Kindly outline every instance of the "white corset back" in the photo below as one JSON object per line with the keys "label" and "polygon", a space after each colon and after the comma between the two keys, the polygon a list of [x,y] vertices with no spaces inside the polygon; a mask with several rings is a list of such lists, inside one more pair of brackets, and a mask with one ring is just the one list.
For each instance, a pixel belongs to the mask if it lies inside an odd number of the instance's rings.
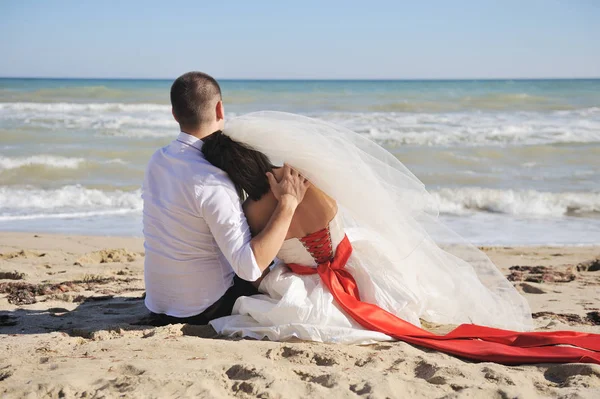
{"label": "white corset back", "polygon": [[[317,263],[311,254],[299,238],[292,238],[284,241],[282,247],[278,253],[277,258],[287,264],[298,264],[312,267],[316,267]],[[329,222],[328,227],[331,239],[333,256],[338,245],[344,238],[345,234],[339,211],[334,218]]]}

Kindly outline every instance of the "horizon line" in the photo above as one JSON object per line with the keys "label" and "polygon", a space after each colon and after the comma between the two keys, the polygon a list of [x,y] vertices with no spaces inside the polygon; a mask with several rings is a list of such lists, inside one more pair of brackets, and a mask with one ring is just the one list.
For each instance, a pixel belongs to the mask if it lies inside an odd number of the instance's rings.
{"label": "horizon line", "polygon": [[[492,77],[480,78],[476,77],[470,78],[214,78],[219,81],[349,81],[347,82],[356,81],[508,81],[512,80],[516,81],[537,80],[599,80],[600,76],[594,77],[520,77],[516,78],[504,77]],[[0,76],[0,79],[44,80],[128,80],[151,81],[170,81],[177,78],[141,77],[137,78],[131,77],[61,77],[39,76]]]}

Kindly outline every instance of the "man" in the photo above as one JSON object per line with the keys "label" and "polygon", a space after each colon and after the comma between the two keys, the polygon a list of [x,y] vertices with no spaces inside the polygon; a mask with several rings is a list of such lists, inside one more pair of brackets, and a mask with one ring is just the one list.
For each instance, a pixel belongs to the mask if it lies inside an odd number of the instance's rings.
{"label": "man", "polygon": [[146,252],[145,263],[146,306],[162,324],[179,322],[205,324],[215,318],[229,315],[236,299],[240,296],[258,293],[250,282],[258,280],[277,254],[284,240],[296,208],[303,198],[309,183],[289,167],[279,183],[270,177],[271,188],[278,201],[278,205],[267,226],[260,234],[252,238],[234,186],[225,173],[205,160],[202,153],[202,139],[224,127],[224,109],[219,85],[215,79],[201,72],[189,72],[176,79],[171,88],[172,114],[182,130],[177,139],[155,153],[147,166],[143,187],[143,220]]}

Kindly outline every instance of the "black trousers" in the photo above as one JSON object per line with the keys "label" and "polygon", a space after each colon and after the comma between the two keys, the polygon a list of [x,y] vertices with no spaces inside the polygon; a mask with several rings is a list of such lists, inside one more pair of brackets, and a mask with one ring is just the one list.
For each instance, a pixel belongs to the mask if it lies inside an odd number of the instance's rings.
{"label": "black trousers", "polygon": [[148,322],[149,325],[158,326],[162,326],[170,324],[178,324],[180,323],[198,325],[207,325],[211,320],[226,316],[231,315],[234,304],[237,299],[242,296],[251,296],[259,293],[257,289],[249,282],[240,278],[236,275],[234,278],[234,283],[221,298],[200,314],[193,316],[182,318],[171,316],[164,314],[159,314],[151,312]]}

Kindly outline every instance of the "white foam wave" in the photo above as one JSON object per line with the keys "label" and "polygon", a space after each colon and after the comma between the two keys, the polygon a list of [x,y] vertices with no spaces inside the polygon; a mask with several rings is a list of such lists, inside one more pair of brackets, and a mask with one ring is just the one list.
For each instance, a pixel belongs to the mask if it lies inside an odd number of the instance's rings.
{"label": "white foam wave", "polygon": [[532,190],[520,191],[468,187],[455,189],[447,188],[432,192],[433,197],[439,204],[440,213],[460,215],[477,212],[493,213],[529,217],[558,217],[568,215],[578,215],[582,216],[600,213],[600,193],[586,192],[541,192]]}
{"label": "white foam wave", "polygon": [[[600,142],[600,106],[582,109],[544,112],[540,111],[456,112],[322,112],[309,115],[340,124],[387,145],[450,146],[507,145],[532,145],[560,143],[585,143]],[[70,129],[94,131],[98,135],[139,138],[172,136],[178,127],[172,117],[169,106],[160,104],[94,103],[0,103],[0,123],[5,123],[9,126],[18,126],[57,130]]]}
{"label": "white foam wave", "polygon": [[123,165],[127,164],[127,162],[119,158],[114,158],[116,159],[112,159],[105,161],[103,161],[103,163],[110,164],[118,164]]}
{"label": "white foam wave", "polygon": [[48,167],[74,169],[78,168],[81,163],[85,161],[83,158],[76,158],[47,155],[34,155],[36,156],[22,157],[17,157],[13,158],[0,156],[0,169],[14,169],[26,166],[40,165]]}
{"label": "white foam wave", "polygon": [[22,215],[0,215],[0,221],[19,221],[43,219],[66,219],[85,218],[101,216],[111,216],[122,215],[138,211],[131,209],[119,209],[117,210],[94,211],[84,212],[76,212],[54,213],[46,213]]}
{"label": "white foam wave", "polygon": [[[524,217],[561,217],[567,215],[577,215],[582,217],[600,214],[600,192],[551,192],[504,190],[470,187],[464,188],[448,188],[432,191],[433,198],[439,205],[440,213],[450,215],[465,215],[479,213],[491,213],[501,215]],[[0,220],[24,220],[40,218],[68,218],[127,213],[140,213],[143,206],[140,189],[133,191],[104,191],[75,185],[53,189],[0,187]]]}
{"label": "white foam wave", "polygon": [[20,103],[0,103],[0,111],[36,111],[56,113],[83,112],[93,111],[94,112],[170,112],[170,105],[145,103],[135,103],[131,104],[125,103],[49,103],[18,102]]}
{"label": "white foam wave", "polygon": [[106,136],[128,138],[146,138],[150,139],[155,138],[173,138],[177,129],[164,129],[138,128],[119,128],[117,129],[108,129],[102,132],[102,136]]}
{"label": "white foam wave", "polygon": [[54,189],[44,189],[29,187],[22,188],[0,187],[0,208],[1,216],[8,217],[33,215],[69,213],[77,212],[124,211],[132,211],[139,212],[142,208],[141,190],[129,191],[105,191],[86,188],[79,185],[72,185]]}
{"label": "white foam wave", "polygon": [[[97,131],[102,134],[125,135],[128,130],[136,131],[142,129],[155,129],[164,131],[171,133],[177,126],[171,115],[170,106],[157,104],[95,103],[80,104],[76,103],[0,103],[0,120],[13,124],[49,129],[89,129]],[[120,134],[122,129],[124,133]]]}
{"label": "white foam wave", "polygon": [[591,143],[600,142],[600,112],[582,118],[579,110],[549,113],[531,112],[496,113],[351,113],[328,113],[317,115],[322,118],[345,126],[374,140],[387,145],[448,146],[516,145],[539,145],[559,143]]}
{"label": "white foam wave", "polygon": [[[51,155],[41,154],[27,157],[8,157],[0,156],[0,170],[16,169],[31,166],[40,166],[48,168],[53,168],[76,169],[80,167],[82,163],[87,162],[84,158],[66,157]],[[124,160],[117,158],[104,161],[98,161],[98,163],[107,164],[127,164]]]}

